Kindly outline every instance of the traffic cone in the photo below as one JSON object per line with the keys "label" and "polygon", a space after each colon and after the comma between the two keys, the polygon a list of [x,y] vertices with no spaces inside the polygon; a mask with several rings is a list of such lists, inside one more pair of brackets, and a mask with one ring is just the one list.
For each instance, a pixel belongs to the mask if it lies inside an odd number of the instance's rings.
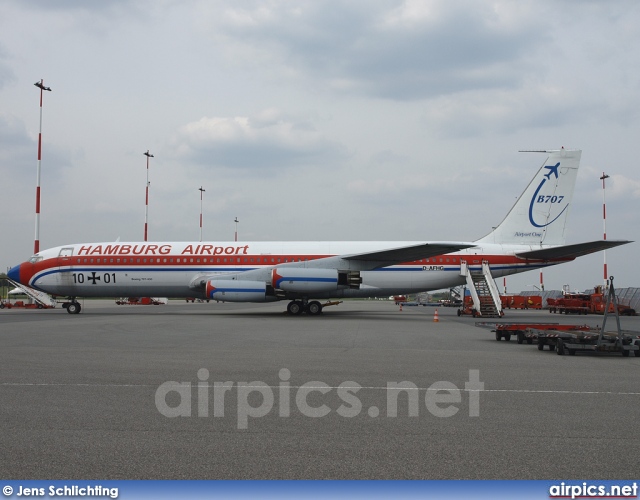
{"label": "traffic cone", "polygon": [[439,322],[438,310],[436,309],[435,309],[433,321],[435,322]]}

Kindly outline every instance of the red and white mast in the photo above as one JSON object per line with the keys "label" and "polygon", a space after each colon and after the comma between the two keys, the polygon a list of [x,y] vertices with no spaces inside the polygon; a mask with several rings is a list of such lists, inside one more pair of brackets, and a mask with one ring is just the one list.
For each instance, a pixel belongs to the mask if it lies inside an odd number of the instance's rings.
{"label": "red and white mast", "polygon": [[149,191],[149,159],[154,156],[148,150],[143,154],[147,157],[146,164],[146,172],[147,170],[146,179],[146,186],[145,207],[145,212],[144,235],[144,242],[148,241],[148,213]]}
{"label": "red and white mast", "polygon": [[33,84],[40,89],[40,111],[38,143],[37,164],[36,204],[35,223],[35,232],[34,253],[38,253],[40,246],[40,211],[41,205],[40,201],[41,191],[41,174],[42,130],[42,120],[43,98],[43,90],[51,91],[51,88],[44,86],[42,78],[40,81]]}
{"label": "red and white mast", "polygon": [[[602,176],[599,178],[602,180],[603,198],[603,238],[606,242],[606,209],[605,186],[605,179],[611,177],[603,172]],[[608,289],[608,276],[606,256],[606,249],[603,252],[603,257],[604,261],[603,266],[604,290]]]}
{"label": "red and white mast", "polygon": [[200,194],[200,242],[202,242],[203,221],[203,194],[205,191],[202,186],[199,188]]}

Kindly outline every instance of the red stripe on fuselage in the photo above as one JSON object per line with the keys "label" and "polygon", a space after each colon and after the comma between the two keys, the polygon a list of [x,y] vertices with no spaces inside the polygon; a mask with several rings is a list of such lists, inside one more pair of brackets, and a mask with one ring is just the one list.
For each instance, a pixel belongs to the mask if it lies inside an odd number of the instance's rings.
{"label": "red stripe on fuselage", "polygon": [[[20,268],[20,281],[26,285],[36,274],[51,269],[62,267],[91,266],[128,267],[137,267],[142,270],[148,267],[183,267],[187,270],[192,267],[210,266],[219,268],[227,266],[232,267],[243,266],[250,267],[270,267],[290,263],[315,260],[335,256],[327,255],[241,255],[217,256],[187,255],[116,255],[103,255],[63,257],[56,257],[43,260],[34,264],[27,262],[23,263]],[[446,255],[396,264],[396,266],[413,266],[436,265],[445,267],[458,266],[461,260],[466,261],[469,266],[479,266],[483,261],[487,261],[490,266],[519,265],[523,267],[538,267],[547,263],[559,263],[574,260],[572,259],[532,260],[524,260],[514,256],[502,255],[459,255]]]}

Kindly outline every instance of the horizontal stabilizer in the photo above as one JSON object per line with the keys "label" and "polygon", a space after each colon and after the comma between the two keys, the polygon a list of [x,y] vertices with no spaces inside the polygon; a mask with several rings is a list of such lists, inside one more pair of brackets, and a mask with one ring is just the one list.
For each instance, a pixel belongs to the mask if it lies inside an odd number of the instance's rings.
{"label": "horizontal stabilizer", "polygon": [[343,260],[375,262],[388,262],[393,263],[408,262],[441,255],[477,246],[473,243],[465,242],[438,242],[436,243],[427,243],[366,253],[343,256]]}
{"label": "horizontal stabilizer", "polygon": [[574,258],[633,242],[626,240],[599,240],[595,241],[559,246],[548,248],[523,252],[516,254],[517,257],[528,259],[544,259],[542,260],[559,259]]}

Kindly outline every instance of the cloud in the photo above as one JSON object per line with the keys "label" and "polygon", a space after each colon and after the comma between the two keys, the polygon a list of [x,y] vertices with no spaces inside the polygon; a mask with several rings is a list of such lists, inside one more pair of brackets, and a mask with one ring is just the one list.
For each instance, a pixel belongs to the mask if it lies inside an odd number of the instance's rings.
{"label": "cloud", "polygon": [[326,162],[336,162],[346,157],[346,149],[338,143],[330,140],[317,131],[311,122],[291,117],[276,109],[268,109],[254,116],[220,117],[204,117],[181,127],[172,144],[178,157],[188,159],[201,165],[230,167],[248,169],[266,169],[273,170],[284,169],[295,166],[321,166]]}
{"label": "cloud", "polygon": [[522,77],[522,58],[544,39],[549,28],[544,24],[536,28],[523,22],[530,10],[525,6],[518,10],[504,6],[490,8],[476,2],[455,2],[441,1],[427,2],[407,1],[391,6],[386,2],[298,2],[242,3],[223,9],[222,15],[211,14],[208,21],[217,35],[225,39],[225,50],[238,61],[260,61],[264,64],[286,66],[292,76],[311,75],[315,84],[340,92],[353,93],[395,100],[415,100],[480,88],[513,88],[520,84]]}

